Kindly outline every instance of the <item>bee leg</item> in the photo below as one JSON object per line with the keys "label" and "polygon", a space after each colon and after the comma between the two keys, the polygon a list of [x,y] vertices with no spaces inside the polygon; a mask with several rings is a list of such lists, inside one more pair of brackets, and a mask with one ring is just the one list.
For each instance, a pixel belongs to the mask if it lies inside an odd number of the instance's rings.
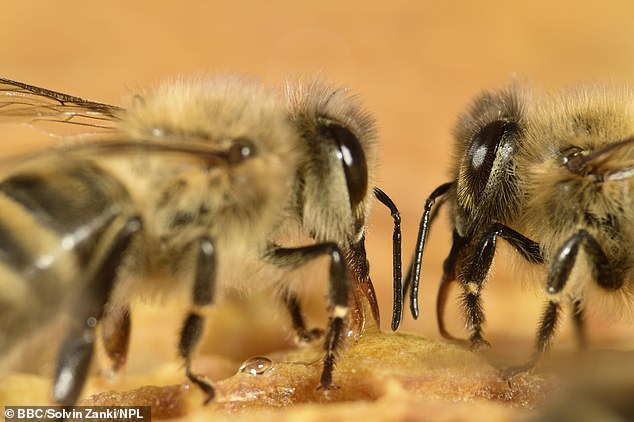
{"label": "bee leg", "polygon": [[55,402],[64,405],[73,405],[77,400],[87,377],[94,348],[95,334],[95,328],[98,322],[102,317],[106,304],[114,287],[118,270],[132,239],[134,234],[141,229],[141,221],[137,216],[128,220],[112,241],[110,249],[94,275],[79,296],[74,307],[75,312],[71,321],[69,330],[63,343],[60,353],[53,388],[53,398]]}
{"label": "bee leg", "polygon": [[547,284],[547,292],[551,294],[555,294],[560,292],[564,288],[571,271],[574,266],[579,247],[582,246],[587,255],[592,266],[592,274],[598,285],[607,290],[616,290],[622,287],[625,281],[624,274],[618,270],[619,266],[611,263],[598,242],[586,230],[580,230],[569,238],[559,250],[549,274]]}
{"label": "bee leg", "polygon": [[323,329],[315,328],[307,330],[300,306],[299,299],[295,293],[288,290],[284,295],[284,301],[291,316],[293,327],[297,334],[299,340],[303,342],[309,342],[320,337],[323,333]]}
{"label": "bee leg", "polygon": [[118,371],[125,364],[128,352],[131,327],[130,310],[128,306],[121,308],[112,309],[106,305],[105,313],[101,324],[102,342],[106,353],[112,363],[112,371]]}
{"label": "bee leg", "polygon": [[[615,270],[619,266],[612,265],[598,242],[586,230],[580,230],[564,242],[557,252],[549,273],[546,286],[547,292],[552,295],[556,295],[563,291],[576,262],[579,248],[583,247],[591,265],[593,277],[600,286],[608,290],[615,290],[621,287],[624,282],[623,274]],[[534,359],[535,363],[547,348],[554,333],[554,328],[546,322],[541,323],[536,346],[537,351]],[[583,312],[580,301],[573,301],[573,316],[579,342],[582,348],[586,341],[583,329]]]}
{"label": "bee leg", "polygon": [[[614,270],[617,266],[612,266],[599,244],[586,230],[580,230],[565,241],[557,252],[549,273],[546,286],[548,294],[555,296],[562,292],[565,287],[576,261],[579,249],[582,246],[591,263],[593,276],[600,286],[609,290],[614,290],[620,288],[624,282],[623,274]],[[558,300],[553,299],[549,302],[539,327],[536,342],[535,353],[532,359],[525,365],[507,370],[510,376],[531,369],[539,360],[549,347],[555,331],[560,307]]]}
{"label": "bee leg", "polygon": [[194,373],[191,367],[191,354],[199,342],[203,333],[204,323],[204,318],[199,309],[212,303],[214,295],[216,276],[216,254],[214,245],[211,239],[207,237],[202,237],[198,239],[195,277],[192,292],[192,301],[194,306],[187,315],[180,335],[179,348],[179,354],[184,359],[187,378],[201,389],[207,395],[206,404],[213,400],[215,393],[214,389],[210,382],[203,377]]}
{"label": "bee leg", "polygon": [[478,349],[489,344],[482,336],[482,326],[485,320],[480,300],[481,290],[490,269],[495,252],[497,237],[500,236],[510,243],[528,262],[544,262],[540,251],[539,244],[508,227],[500,223],[494,223],[485,233],[477,245],[472,259],[467,259],[468,264],[464,278],[461,282],[464,290],[463,302],[467,317],[467,321],[472,331],[470,338],[471,348]]}
{"label": "bee leg", "polygon": [[525,364],[508,368],[502,370],[502,376],[507,379],[512,377],[520,373],[525,372],[533,368],[547,349],[556,328],[560,312],[560,304],[556,301],[548,301],[542,315],[536,341],[536,350],[532,358]]}
{"label": "bee leg", "polygon": [[461,237],[454,229],[452,245],[450,252],[443,264],[443,273],[437,295],[436,308],[437,322],[439,331],[443,338],[454,340],[458,340],[446,330],[444,320],[444,312],[448,296],[448,292],[451,285],[455,280],[455,272],[457,260],[467,243],[467,238]]}
{"label": "bee leg", "polygon": [[330,255],[329,284],[329,301],[330,317],[324,343],[325,353],[320,381],[320,388],[327,390],[333,388],[332,379],[336,352],[341,342],[344,328],[344,321],[349,311],[348,303],[349,293],[351,287],[344,256],[339,247],[334,243],[327,242],[308,246],[293,248],[274,248],[268,251],[266,256],[269,261],[280,267],[295,267],[323,255]]}

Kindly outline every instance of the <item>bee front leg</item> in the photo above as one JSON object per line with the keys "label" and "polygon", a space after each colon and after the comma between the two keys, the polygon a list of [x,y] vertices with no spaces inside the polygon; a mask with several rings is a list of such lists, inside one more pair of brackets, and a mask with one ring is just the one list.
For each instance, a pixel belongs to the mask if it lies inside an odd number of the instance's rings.
{"label": "bee front leg", "polygon": [[197,248],[198,252],[196,264],[195,277],[192,292],[192,301],[194,308],[190,310],[186,318],[180,335],[179,348],[180,356],[184,359],[187,378],[201,389],[207,396],[205,404],[213,400],[215,393],[214,389],[210,382],[203,377],[194,373],[191,368],[191,354],[199,342],[203,333],[204,323],[204,317],[198,308],[205,307],[212,303],[215,291],[216,271],[216,254],[214,245],[211,239],[207,237],[203,237],[198,240]]}
{"label": "bee front leg", "polygon": [[463,301],[468,323],[472,332],[470,339],[471,349],[478,349],[489,344],[482,336],[482,326],[485,320],[480,298],[483,285],[490,269],[495,252],[497,237],[500,236],[507,241],[529,262],[544,262],[541,254],[539,244],[524,236],[512,229],[500,223],[494,223],[483,235],[475,250],[473,259],[467,258],[468,266],[461,282],[464,290]]}
{"label": "bee front leg", "polygon": [[333,388],[332,377],[335,361],[336,352],[341,342],[344,329],[344,323],[349,311],[348,302],[351,285],[344,256],[339,247],[334,243],[327,242],[303,247],[291,248],[274,248],[267,252],[266,256],[269,261],[280,267],[295,267],[327,254],[330,258],[329,281],[329,304],[330,316],[324,344],[325,353],[319,387],[325,390]]}
{"label": "bee front leg", "polygon": [[135,233],[141,229],[141,220],[136,216],[127,221],[115,236],[109,249],[94,275],[85,288],[77,298],[73,308],[74,312],[70,327],[62,346],[59,357],[53,388],[53,398],[55,402],[64,405],[72,405],[76,403],[87,376],[94,348],[96,326],[103,315],[104,309],[114,288],[118,270]]}

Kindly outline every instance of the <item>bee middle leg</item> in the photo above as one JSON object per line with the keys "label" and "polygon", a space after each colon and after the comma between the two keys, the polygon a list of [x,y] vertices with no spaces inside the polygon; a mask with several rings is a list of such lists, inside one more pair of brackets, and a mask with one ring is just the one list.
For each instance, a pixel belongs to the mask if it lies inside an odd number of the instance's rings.
{"label": "bee middle leg", "polygon": [[193,372],[191,366],[191,356],[203,333],[204,323],[204,317],[200,309],[211,304],[214,299],[216,275],[216,253],[213,241],[207,237],[202,237],[198,239],[195,277],[192,292],[192,299],[193,307],[189,312],[183,324],[180,336],[179,347],[179,354],[184,359],[187,378],[201,389],[207,396],[205,404],[213,400],[215,393],[214,389],[210,382],[203,377]]}
{"label": "bee middle leg", "polygon": [[323,334],[323,330],[319,329],[320,328],[307,329],[301,309],[299,299],[295,293],[291,291],[286,291],[283,296],[286,305],[291,317],[293,326],[297,334],[299,340],[303,342],[309,342],[319,337]]}
{"label": "bee middle leg", "polygon": [[463,301],[468,323],[472,333],[470,339],[471,349],[477,349],[490,344],[482,337],[482,326],[485,320],[481,302],[481,291],[494,257],[497,239],[499,235],[508,242],[529,262],[544,262],[541,254],[539,244],[508,227],[500,223],[494,223],[484,234],[472,254],[474,255],[471,259],[467,257],[467,266],[464,278],[460,280],[464,291],[463,296]]}
{"label": "bee middle leg", "polygon": [[141,221],[137,216],[128,220],[115,236],[108,251],[95,274],[78,297],[73,307],[74,311],[68,332],[63,342],[58,361],[53,388],[53,398],[55,402],[64,405],[72,405],[76,403],[87,376],[94,349],[96,325],[103,316],[104,309],[114,288],[118,270],[135,233],[141,229]]}
{"label": "bee middle leg", "polygon": [[327,254],[330,258],[329,279],[329,304],[330,316],[324,343],[325,353],[319,387],[325,390],[333,388],[332,377],[335,361],[336,352],[342,340],[345,319],[349,310],[348,303],[351,286],[343,253],[335,243],[328,242],[308,246],[293,248],[286,248],[276,247],[268,251],[266,256],[269,261],[280,267],[295,267]]}
{"label": "bee middle leg", "polygon": [[[556,297],[565,287],[576,262],[580,246],[583,247],[591,265],[593,277],[601,287],[607,290],[616,290],[624,284],[624,274],[614,269],[619,267],[612,264],[598,242],[586,230],[580,230],[565,241],[556,254],[548,275],[546,286],[547,293],[554,296],[548,303],[538,329],[535,347],[535,353],[529,362],[521,366],[510,368],[505,371],[507,377],[532,369],[549,347],[555,332],[561,305]],[[578,304],[573,309],[573,316],[580,321],[581,309]]]}

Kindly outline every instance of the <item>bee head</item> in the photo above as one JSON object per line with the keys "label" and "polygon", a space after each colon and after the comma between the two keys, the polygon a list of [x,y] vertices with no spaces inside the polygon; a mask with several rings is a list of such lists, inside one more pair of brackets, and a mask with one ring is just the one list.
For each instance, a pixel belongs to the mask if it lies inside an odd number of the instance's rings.
{"label": "bee head", "polygon": [[344,89],[334,89],[318,80],[287,88],[292,120],[297,128],[303,141],[304,159],[300,169],[298,203],[304,228],[313,233],[316,239],[322,241],[331,240],[359,242],[364,234],[364,228],[372,199],[373,171],[376,165],[376,133],[373,119],[362,110],[357,99]]}

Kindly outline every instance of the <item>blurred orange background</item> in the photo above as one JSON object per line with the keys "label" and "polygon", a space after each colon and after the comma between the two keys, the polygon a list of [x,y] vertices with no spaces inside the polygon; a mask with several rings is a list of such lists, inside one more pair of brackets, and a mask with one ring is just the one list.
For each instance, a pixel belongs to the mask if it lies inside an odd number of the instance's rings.
{"label": "blurred orange background", "polygon": [[[355,1],[323,0],[318,2],[276,1],[166,1],[53,2],[1,0],[0,76],[103,102],[118,104],[121,98],[140,87],[147,87],[167,76],[199,72],[230,71],[255,75],[269,85],[281,83],[286,75],[317,74],[356,91],[379,122],[382,150],[379,183],[401,209],[404,237],[403,246],[405,267],[412,252],[424,199],[437,186],[448,179],[452,143],[450,133],[455,118],[481,89],[502,85],[515,75],[547,89],[598,78],[629,80],[634,73],[634,2],[605,0],[601,5],[590,1],[558,2],[539,0],[528,2],[490,1]],[[495,278],[490,282],[485,293],[489,337],[516,337],[530,347],[541,305],[534,292],[527,292],[503,264],[505,254],[500,254]],[[424,264],[421,291],[422,317],[416,322],[407,313],[401,328],[437,338],[433,308],[442,262],[449,249],[450,234],[443,214],[430,237]],[[388,331],[391,305],[391,220],[388,212],[377,204],[367,238],[373,278],[381,304],[382,328]],[[598,316],[591,324],[590,338],[613,339],[597,328],[606,322]],[[0,127],[0,142],[14,142],[15,129]],[[461,332],[457,305],[450,308],[452,331]]]}

